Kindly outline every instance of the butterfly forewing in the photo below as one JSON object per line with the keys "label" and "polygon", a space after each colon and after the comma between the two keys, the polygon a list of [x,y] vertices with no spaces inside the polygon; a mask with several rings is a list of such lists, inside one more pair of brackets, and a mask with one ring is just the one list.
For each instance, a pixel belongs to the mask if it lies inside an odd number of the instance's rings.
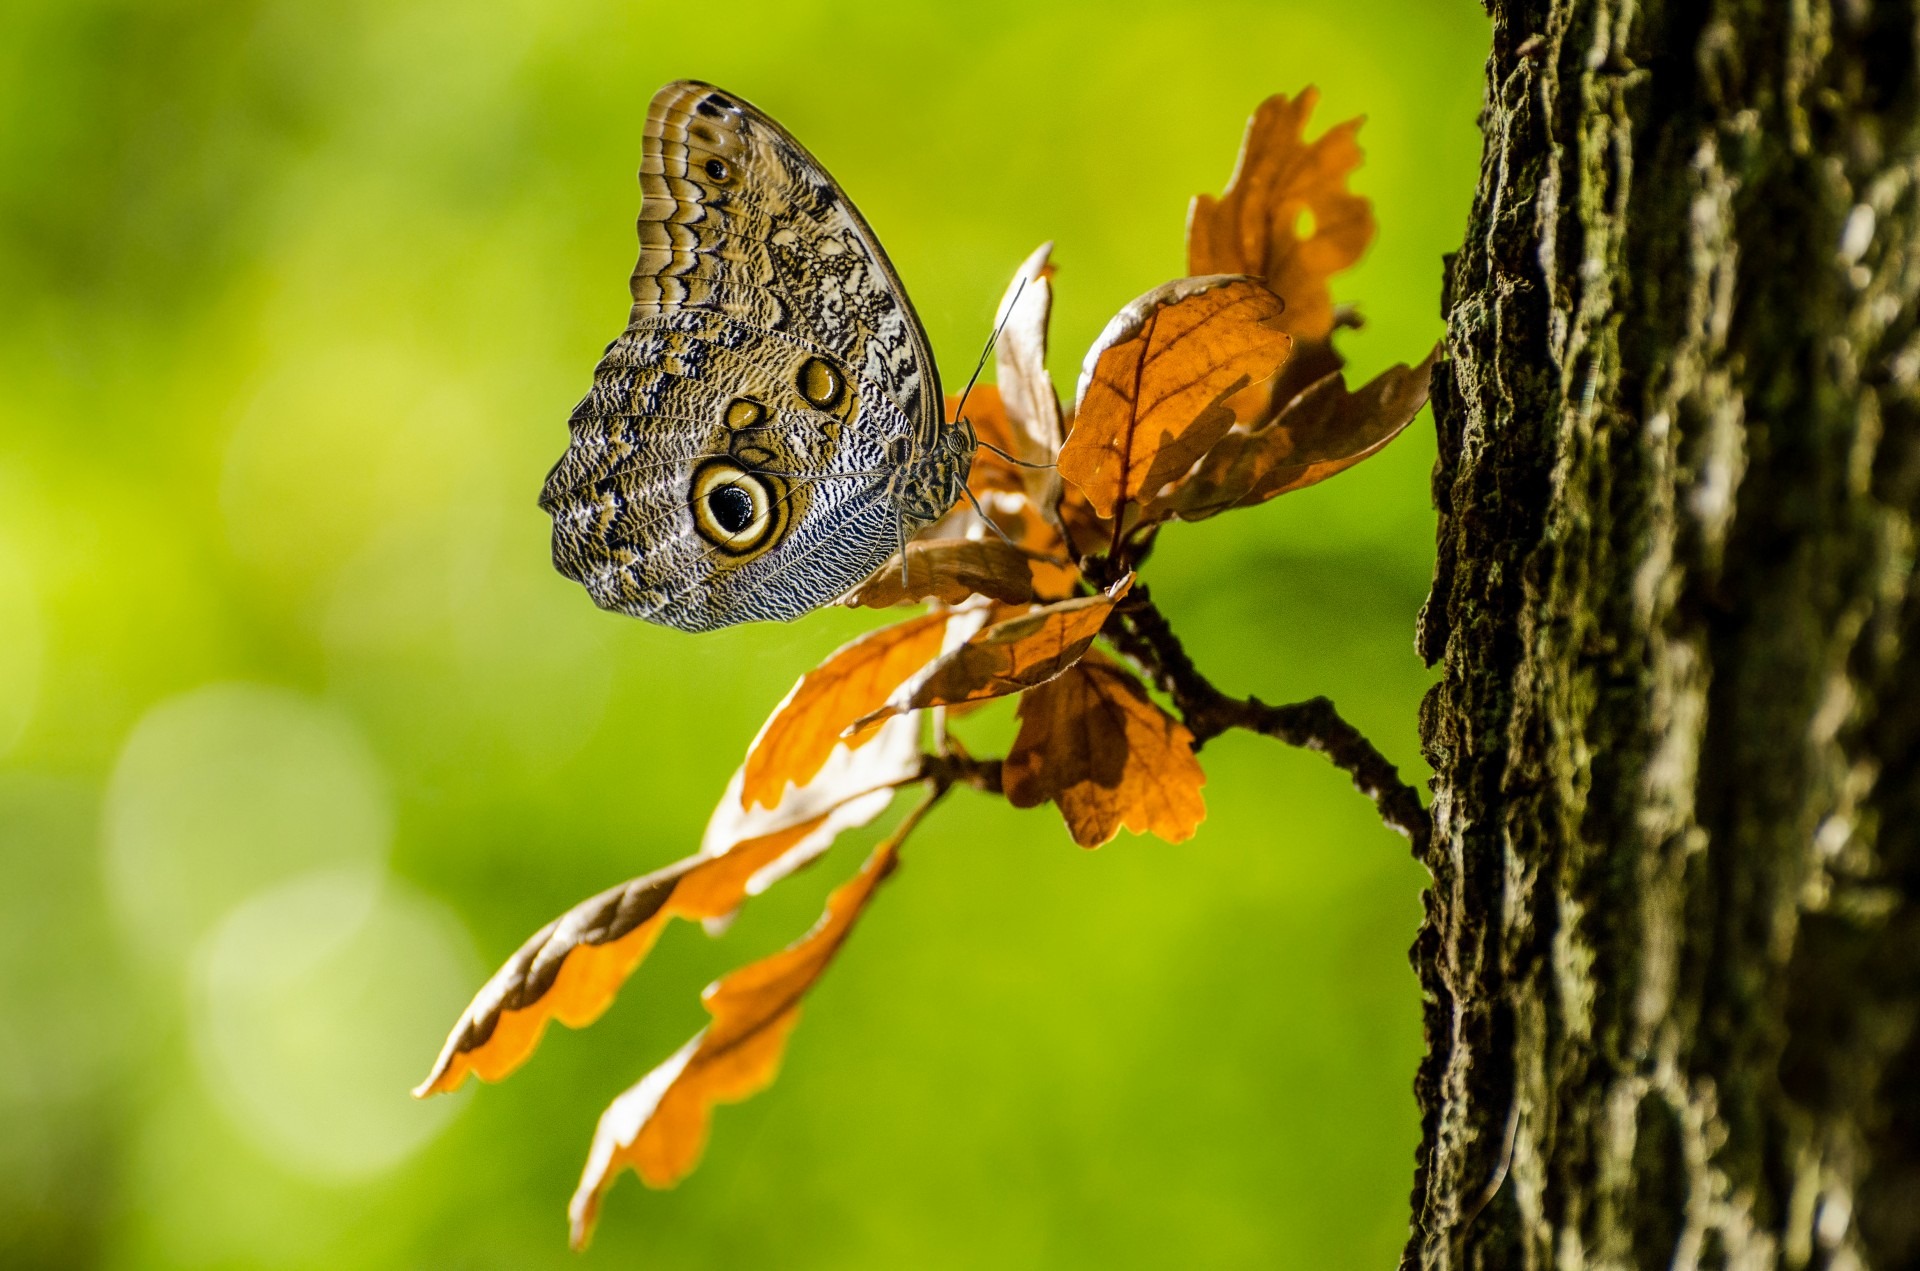
{"label": "butterfly forewing", "polygon": [[688,80],[660,90],[649,109],[642,166],[641,255],[633,280],[634,315],[682,307],[715,307],[753,325],[788,332],[840,357],[883,388],[907,416],[917,421],[929,402],[938,403],[937,377],[926,337],[875,234],[823,167],[786,130],[735,96]]}
{"label": "butterfly forewing", "polygon": [[633,307],[627,331],[609,347],[571,421],[572,445],[549,477],[541,501],[554,515],[554,562],[604,606],[688,630],[796,616],[846,593],[883,565],[905,533],[925,524],[914,469],[901,469],[899,438],[917,455],[935,453],[943,432],[938,378],[923,330],[871,229],[822,167],[783,129],[737,97],[703,84],[682,81],[660,91],[649,108],[641,169],[640,257],[632,280]]}

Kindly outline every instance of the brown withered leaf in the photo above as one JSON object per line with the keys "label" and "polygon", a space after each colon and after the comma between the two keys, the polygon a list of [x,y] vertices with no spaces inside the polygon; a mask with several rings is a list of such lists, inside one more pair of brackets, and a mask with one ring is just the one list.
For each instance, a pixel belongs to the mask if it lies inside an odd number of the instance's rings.
{"label": "brown withered leaf", "polygon": [[1006,798],[1016,807],[1034,807],[1051,799],[1058,806],[1076,843],[1095,848],[1111,840],[1121,829],[1153,833],[1172,843],[1190,838],[1206,814],[1201,788],[1206,778],[1192,752],[1192,733],[1158,706],[1130,673],[1094,654],[1055,679],[1024,694],[1019,707],[1020,729],[1002,768]]}
{"label": "brown withered leaf", "polygon": [[577,1029],[592,1023],[611,1003],[618,990],[651,949],[669,918],[700,919],[724,917],[738,906],[753,875],[780,860],[828,822],[830,813],[742,844],[725,856],[693,856],[588,899],[539,931],[488,981],[456,1025],[429,1075],[413,1093],[419,1097],[456,1090],[470,1072],[489,1082],[502,1080],[531,1055],[551,1018]]}
{"label": "brown withered leaf", "polygon": [[954,538],[913,541],[907,545],[905,567],[897,557],[854,592],[846,602],[857,607],[882,608],[932,599],[952,606],[976,594],[1006,603],[1023,604],[1035,599],[1033,562],[1021,551],[996,537],[981,539]]}
{"label": "brown withered leaf", "polygon": [[[1062,408],[1047,368],[1048,339],[1052,298],[1051,278],[1056,269],[1050,262],[1050,241],[1037,248],[1022,265],[1007,288],[995,318],[1000,331],[995,353],[997,385],[1016,444],[1011,453],[1030,464],[1052,465],[1061,447],[1064,432]],[[1050,466],[1018,468],[1031,503],[1051,522],[1059,500],[1061,483],[1058,472]]]}
{"label": "brown withered leaf", "polygon": [[937,611],[870,632],[842,646],[801,679],[774,710],[750,746],[743,770],[740,797],[742,807],[778,805],[789,783],[799,786],[809,783],[841,742],[846,727],[882,705],[893,691],[940,653],[949,616]]}
{"label": "brown withered leaf", "polygon": [[1188,222],[1188,267],[1191,274],[1241,273],[1260,277],[1287,302],[1281,328],[1305,342],[1326,342],[1335,323],[1327,279],[1357,262],[1376,232],[1369,202],[1347,190],[1347,177],[1363,160],[1356,138],[1361,118],[1337,125],[1309,144],[1303,134],[1319,95],[1311,85],[1291,100],[1279,93],[1262,103],[1251,118],[1233,174],[1221,199],[1198,195],[1191,204]]}
{"label": "brown withered leaf", "polygon": [[798,1022],[802,1000],[838,952],[878,886],[896,866],[899,846],[925,804],[871,854],[857,875],[830,894],[823,916],[805,936],[779,953],[730,973],[706,989],[702,1000],[713,1019],[706,1029],[614,1101],[600,1118],[583,1175],[569,1207],[572,1245],[579,1250],[589,1242],[603,1196],[623,1168],[633,1167],[647,1185],[662,1188],[678,1182],[696,1165],[707,1139],[712,1106],[741,1100],[765,1088],[776,1077],[787,1037]]}
{"label": "brown withered leaf", "polygon": [[1053,678],[1074,664],[1087,652],[1114,606],[1130,589],[1133,575],[1128,574],[1106,592],[1055,603],[991,624],[942,656],[904,684],[878,709],[859,723],[866,724],[917,709],[987,700],[1020,692]]}
{"label": "brown withered leaf", "polygon": [[1078,386],[1073,429],[1060,453],[1059,474],[1079,488],[1101,518],[1113,518],[1125,504],[1143,500],[1186,471],[1237,423],[1250,421],[1267,404],[1257,388],[1275,374],[1290,353],[1293,339],[1276,325],[1284,305],[1263,283],[1251,278],[1219,276],[1176,280],[1140,297],[1117,314],[1088,352]]}
{"label": "brown withered leaf", "polygon": [[1187,475],[1168,488],[1142,513],[1143,523],[1172,518],[1193,522],[1232,508],[1249,506],[1323,480],[1373,455],[1400,434],[1426,402],[1431,371],[1442,351],[1437,345],[1426,359],[1411,368],[1401,363],[1349,394],[1342,374],[1330,374],[1297,395],[1272,421],[1249,430],[1233,429]]}
{"label": "brown withered leaf", "polygon": [[[1019,443],[1014,433],[999,389],[995,384],[976,384],[966,402],[966,413],[980,442],[989,444],[1008,454],[1019,454]],[[1023,470],[983,446],[975,454],[968,485],[977,498],[983,498],[991,491],[1025,492]],[[956,419],[960,401],[959,394],[946,394],[946,417],[950,423]]]}
{"label": "brown withered leaf", "polygon": [[[744,806],[739,794],[745,780],[745,764],[736,770],[710,818],[700,843],[703,855],[728,854],[736,844],[772,833],[832,811],[833,819],[778,860],[755,873],[747,884],[747,896],[756,895],[826,851],[841,828],[865,824],[885,808],[893,790],[917,778],[923,766],[919,725],[911,715],[892,718],[835,747],[817,773],[803,786],[788,785],[786,794],[775,807]],[[986,613],[955,614],[950,621],[951,638],[964,638],[986,622]],[[703,920],[711,933],[720,930],[730,914]]]}
{"label": "brown withered leaf", "polygon": [[878,730],[873,744],[859,751],[839,748],[814,780],[773,810],[740,811],[738,771],[709,825],[700,853],[594,896],[541,928],[482,987],[453,1029],[429,1075],[413,1093],[418,1097],[455,1090],[470,1072],[487,1081],[501,1081],[530,1056],[551,1019],[577,1029],[596,1020],[649,951],[670,918],[709,922],[728,918],[746,898],[818,857],[845,830],[867,824],[887,808],[896,788],[916,778],[920,765],[917,727],[912,719],[897,719]]}
{"label": "brown withered leaf", "polygon": [[[1039,512],[1024,492],[994,492],[982,498],[982,511],[1003,534],[1009,537],[1029,563],[1035,599],[1046,601],[1065,599],[1075,594],[1080,577],[1078,570],[1071,562],[1071,554],[1059,529]],[[982,525],[977,533],[992,534],[993,530]],[[976,524],[980,518],[976,516],[968,525]]]}

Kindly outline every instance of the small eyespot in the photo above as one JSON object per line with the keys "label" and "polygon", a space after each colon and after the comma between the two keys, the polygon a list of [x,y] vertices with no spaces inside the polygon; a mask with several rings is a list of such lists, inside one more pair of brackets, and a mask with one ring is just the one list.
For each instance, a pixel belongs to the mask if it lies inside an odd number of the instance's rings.
{"label": "small eyespot", "polygon": [[701,100],[696,106],[697,112],[709,118],[724,118],[725,111],[716,102],[714,98],[709,97]]}
{"label": "small eyespot", "polygon": [[735,398],[725,407],[724,422],[727,429],[737,431],[759,425],[766,417],[766,409],[761,403],[745,398]]}
{"label": "small eyespot", "polygon": [[838,368],[823,358],[816,357],[807,359],[800,367],[796,379],[796,386],[803,397],[816,408],[831,411],[841,403],[845,393],[845,378]]}
{"label": "small eyespot", "polygon": [[718,158],[710,158],[704,163],[704,168],[708,176],[716,182],[725,182],[730,174],[730,169],[724,161]]}
{"label": "small eyespot", "polygon": [[703,104],[709,103],[723,110],[735,110],[735,104],[729,99],[720,93],[712,93],[705,98]]}

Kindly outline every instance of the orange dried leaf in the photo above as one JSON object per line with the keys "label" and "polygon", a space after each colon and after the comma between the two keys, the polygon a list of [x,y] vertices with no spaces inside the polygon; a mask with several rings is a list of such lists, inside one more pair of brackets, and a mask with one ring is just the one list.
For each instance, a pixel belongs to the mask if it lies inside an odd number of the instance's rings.
{"label": "orange dried leaf", "polygon": [[1212,449],[1188,476],[1168,488],[1142,515],[1145,522],[1173,518],[1194,522],[1230,508],[1249,506],[1327,478],[1376,453],[1401,433],[1426,402],[1431,371],[1441,352],[1437,345],[1425,360],[1411,368],[1401,363],[1349,394],[1342,374],[1331,373],[1296,396],[1271,422],[1249,430],[1234,429]]}
{"label": "orange dried leaf", "polygon": [[1050,800],[1057,804],[1076,843],[1095,848],[1112,839],[1120,829],[1153,833],[1172,843],[1190,838],[1204,817],[1203,773],[1192,752],[1192,734],[1151,700],[1133,675],[1097,656],[1025,694],[1019,707],[1020,729],[1003,766],[1003,784],[1010,804],[1029,808]]}
{"label": "orange dried leaf", "polygon": [[708,988],[702,997],[713,1021],[684,1047],[613,1102],[601,1116],[583,1174],[569,1208],[574,1248],[586,1247],[605,1193],[622,1169],[631,1166],[650,1187],[673,1186],[693,1168],[703,1151],[714,1104],[741,1100],[768,1086],[777,1074],[787,1036],[798,1021],[801,1001],[838,952],[875,890],[896,865],[899,844],[914,823],[912,817],[875,850],[856,876],[830,894],[823,917],[804,937],[780,952],[729,974]]}
{"label": "orange dried leaf", "polygon": [[1252,419],[1266,405],[1262,393],[1246,391],[1269,380],[1287,359],[1293,339],[1276,325],[1284,305],[1258,280],[1235,277],[1179,279],[1138,298],[1116,315],[1088,353],[1079,384],[1073,429],[1059,455],[1059,473],[1083,492],[1101,518],[1112,518],[1123,504],[1142,500],[1187,470],[1236,424]]}
{"label": "orange dried leaf", "polygon": [[470,1072],[489,1082],[502,1080],[530,1056],[551,1018],[577,1029],[593,1022],[609,1006],[619,987],[646,956],[670,916],[694,919],[723,916],[740,903],[751,875],[785,855],[827,820],[827,814],[743,844],[724,857],[693,856],[592,897],[541,929],[520,948],[482,988],[455,1027],[427,1079],[414,1091],[416,1098],[455,1090]]}
{"label": "orange dried leaf", "polygon": [[[976,384],[966,400],[966,414],[982,447],[976,451],[968,485],[977,498],[983,498],[991,491],[1023,492],[1025,488],[1022,469],[984,447],[989,444],[1008,454],[1019,454],[1019,442],[1012,429],[999,388],[993,384]],[[960,401],[959,394],[947,394],[946,399],[946,417],[950,422],[956,420]]]}
{"label": "orange dried leaf", "polygon": [[1191,274],[1242,273],[1260,277],[1287,302],[1282,328],[1304,341],[1326,341],[1335,324],[1328,278],[1358,261],[1375,233],[1369,201],[1347,190],[1347,177],[1363,160],[1356,138],[1361,118],[1339,124],[1309,144],[1303,134],[1319,94],[1310,86],[1293,99],[1278,94],[1264,101],[1252,116],[1233,175],[1222,198],[1198,195],[1190,207],[1188,227],[1188,267]]}
{"label": "orange dried leaf", "polygon": [[930,665],[925,672],[904,684],[884,706],[860,722],[864,724],[917,709],[985,700],[1021,692],[1057,676],[1085,655],[1115,605],[1131,586],[1131,573],[1107,592],[1055,603],[990,625]]}
{"label": "orange dried leaf", "polygon": [[503,1079],[532,1053],[551,1018],[578,1029],[596,1020],[646,955],[669,919],[715,922],[727,919],[745,899],[819,857],[843,831],[872,822],[889,805],[895,789],[915,779],[920,770],[919,731],[913,719],[897,719],[877,730],[873,743],[859,750],[838,747],[815,779],[770,810],[741,811],[738,770],[707,828],[701,853],[592,897],[541,929],[519,949],[483,987],[459,1019],[427,1079],[413,1092],[418,1097],[457,1089],[469,1071],[490,1082]]}
{"label": "orange dried leaf", "polygon": [[743,807],[778,805],[789,783],[802,787],[819,772],[850,724],[878,708],[903,682],[940,653],[949,616],[936,611],[864,635],[835,651],[818,667],[804,675],[774,711],[752,743],[743,770],[740,800]]}
{"label": "orange dried leaf", "polygon": [[915,541],[907,545],[905,566],[896,558],[853,593],[846,602],[852,606],[882,608],[929,599],[955,605],[976,594],[1007,603],[1025,604],[1035,597],[1032,562],[1018,549],[997,538],[977,539],[956,538]]}
{"label": "orange dried leaf", "polygon": [[[996,316],[1000,334],[996,347],[996,379],[1016,446],[1009,452],[1029,464],[1053,465],[1064,437],[1063,411],[1046,365],[1052,296],[1050,279],[1056,268],[1049,261],[1052,243],[1041,244],[1024,262],[1009,285]],[[1061,477],[1051,466],[1017,468],[1031,503],[1051,522],[1060,497]]]}
{"label": "orange dried leaf", "polygon": [[1040,513],[1024,491],[995,490],[981,496],[981,512],[975,515],[970,508],[966,516],[942,528],[942,532],[956,531],[968,537],[1001,541],[1000,536],[1005,535],[1028,564],[1034,599],[1046,602],[1074,596],[1080,576],[1059,529]]}

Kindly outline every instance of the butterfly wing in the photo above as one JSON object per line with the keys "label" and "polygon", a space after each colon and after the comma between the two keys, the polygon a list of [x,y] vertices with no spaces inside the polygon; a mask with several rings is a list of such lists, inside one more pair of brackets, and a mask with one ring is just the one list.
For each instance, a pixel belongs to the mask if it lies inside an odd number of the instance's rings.
{"label": "butterfly wing", "polygon": [[570,448],[549,476],[541,502],[554,516],[554,564],[606,607],[688,630],[797,616],[843,594],[883,565],[898,543],[902,519],[886,488],[900,438],[931,439],[941,430],[941,392],[926,336],[873,232],[821,166],[777,124],[739,99],[703,84],[682,81],[659,91],[648,112],[641,171],[640,250],[629,326],[597,366],[593,388],[572,415]]}

